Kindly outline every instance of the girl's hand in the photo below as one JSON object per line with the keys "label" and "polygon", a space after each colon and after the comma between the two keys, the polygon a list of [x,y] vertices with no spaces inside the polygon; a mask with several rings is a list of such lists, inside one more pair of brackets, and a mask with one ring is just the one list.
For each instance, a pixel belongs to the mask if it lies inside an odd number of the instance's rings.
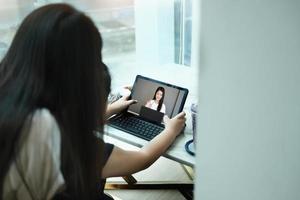
{"label": "girl's hand", "polygon": [[108,105],[108,109],[110,110],[111,114],[115,114],[119,113],[124,110],[129,106],[133,104],[137,103],[137,100],[132,100],[134,99],[128,100],[129,96],[128,94],[128,96],[124,96],[122,97],[116,101]]}
{"label": "girl's hand", "polygon": [[165,130],[171,133],[176,135],[177,137],[184,127],[186,119],[185,114],[186,116],[185,112],[181,112],[171,119],[166,115],[165,114],[164,120],[165,126]]}
{"label": "girl's hand", "polygon": [[137,103],[137,100],[128,100],[129,97],[131,92],[132,88],[131,86],[126,86],[124,87],[123,87],[126,92],[121,98],[109,104],[108,103],[106,114],[106,118],[108,118],[113,115],[119,113],[124,110],[129,106],[133,104]]}

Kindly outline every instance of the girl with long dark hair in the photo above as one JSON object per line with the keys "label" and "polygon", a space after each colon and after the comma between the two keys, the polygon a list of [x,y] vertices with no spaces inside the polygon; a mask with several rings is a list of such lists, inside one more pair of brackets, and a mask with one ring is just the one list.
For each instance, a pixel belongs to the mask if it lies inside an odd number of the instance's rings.
{"label": "girl with long dark hair", "polygon": [[159,112],[166,113],[166,107],[164,103],[162,102],[164,102],[165,90],[163,87],[158,87],[155,92],[153,98],[147,102],[145,106],[152,109],[157,110]]}
{"label": "girl with long dark hair", "polygon": [[18,30],[9,49],[0,64],[0,199],[110,199],[103,192],[106,177],[128,175],[144,169],[152,164],[169,146],[183,127],[186,115],[182,113],[171,119],[167,119],[165,130],[147,145],[138,151],[126,151],[109,144],[105,144],[98,133],[103,133],[103,128],[106,118],[122,110],[134,102],[124,97],[112,104],[107,105],[107,97],[110,90],[110,77],[109,72],[101,57],[102,42],[100,34],[92,21],[81,12],[66,4],[51,4],[40,8],[34,11],[25,18]]}

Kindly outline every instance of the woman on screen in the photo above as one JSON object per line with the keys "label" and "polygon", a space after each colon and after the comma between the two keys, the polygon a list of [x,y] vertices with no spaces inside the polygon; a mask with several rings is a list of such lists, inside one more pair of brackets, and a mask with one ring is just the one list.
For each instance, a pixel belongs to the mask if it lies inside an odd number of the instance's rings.
{"label": "woman on screen", "polygon": [[158,87],[156,90],[152,100],[150,100],[147,102],[145,106],[154,110],[156,110],[163,113],[166,113],[166,107],[163,102],[164,100],[165,93],[165,89],[162,87]]}

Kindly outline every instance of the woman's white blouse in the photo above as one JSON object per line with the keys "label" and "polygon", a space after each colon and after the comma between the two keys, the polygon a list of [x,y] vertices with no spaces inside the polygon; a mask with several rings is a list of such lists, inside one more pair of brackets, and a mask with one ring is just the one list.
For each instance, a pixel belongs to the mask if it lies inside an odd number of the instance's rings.
{"label": "woman's white blouse", "polygon": [[[146,105],[146,107],[148,107],[154,110],[157,110],[158,105],[154,100],[150,100]],[[165,113],[166,113],[166,108],[164,104],[162,104],[162,106],[160,110],[160,112]]]}
{"label": "woman's white blouse", "polygon": [[[3,199],[7,200],[14,199],[26,200],[37,199],[50,199],[55,195],[56,191],[64,185],[64,179],[60,169],[60,159],[61,139],[59,127],[55,119],[47,109],[39,109],[33,114],[32,121],[27,121],[24,126],[18,146],[20,148],[16,157],[11,164],[4,181],[3,195]],[[18,165],[19,170],[16,169]],[[28,189],[26,186],[27,183]]]}

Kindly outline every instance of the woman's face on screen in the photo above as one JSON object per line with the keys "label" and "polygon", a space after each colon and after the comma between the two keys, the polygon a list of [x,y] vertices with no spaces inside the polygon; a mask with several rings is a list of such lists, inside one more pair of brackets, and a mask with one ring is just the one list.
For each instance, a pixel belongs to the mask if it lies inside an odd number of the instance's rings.
{"label": "woman's face on screen", "polygon": [[155,97],[158,102],[162,97],[163,95],[163,92],[159,90],[156,92],[156,96]]}

